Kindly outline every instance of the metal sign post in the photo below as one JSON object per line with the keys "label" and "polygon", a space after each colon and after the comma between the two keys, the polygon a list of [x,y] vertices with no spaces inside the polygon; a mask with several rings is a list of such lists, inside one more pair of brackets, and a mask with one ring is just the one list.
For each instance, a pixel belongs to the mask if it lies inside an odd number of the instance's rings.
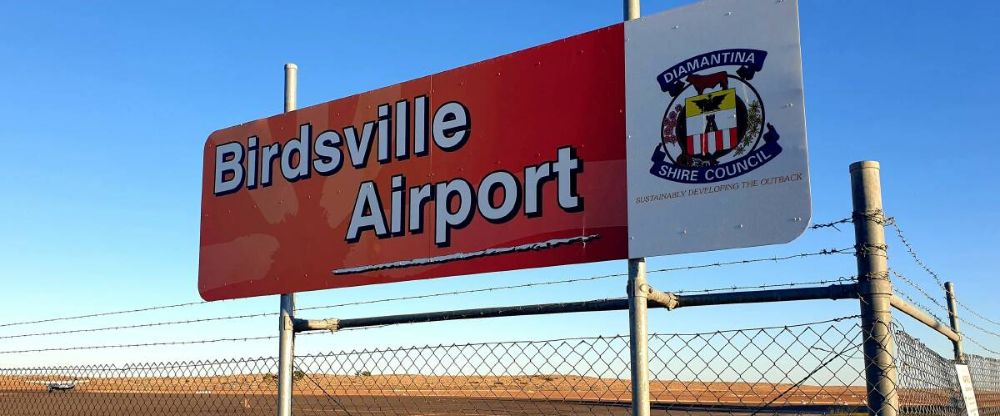
{"label": "metal sign post", "polygon": [[293,387],[294,341],[295,336],[293,323],[294,317],[294,294],[282,294],[280,298],[279,339],[278,407],[277,416],[291,416],[292,391]]}
{"label": "metal sign post", "polygon": [[[279,363],[277,416],[291,416],[294,355],[294,340],[295,336],[294,329],[294,293],[280,294],[279,339]],[[296,110],[297,78],[297,65],[288,62],[285,66],[285,87],[284,112]]]}
{"label": "metal sign post", "polygon": [[624,20],[626,21],[638,19],[640,15],[640,0],[623,0],[624,14]]}
{"label": "metal sign post", "polygon": [[868,403],[870,415],[893,416],[898,415],[899,407],[897,390],[898,380],[894,362],[895,346],[891,331],[891,300],[893,296],[888,267],[884,234],[885,219],[883,214],[880,181],[880,164],[874,161],[861,161],[850,165],[852,189],[853,211],[856,243],[859,292],[861,311],[863,346],[867,386]]}
{"label": "metal sign post", "polygon": [[[646,278],[646,263],[644,257],[629,259],[629,276],[627,286],[629,303],[630,339],[630,350],[632,389],[632,416],[648,416],[650,412],[648,358],[647,292],[649,287]],[[639,0],[624,0],[624,21],[639,19],[640,14],[640,7]]]}
{"label": "metal sign post", "polygon": [[629,259],[629,278],[627,287],[629,304],[630,336],[630,352],[632,387],[632,415],[637,416],[648,416],[650,412],[649,383],[648,356],[648,330],[647,326],[648,294],[649,286],[646,280],[646,263],[644,258]]}

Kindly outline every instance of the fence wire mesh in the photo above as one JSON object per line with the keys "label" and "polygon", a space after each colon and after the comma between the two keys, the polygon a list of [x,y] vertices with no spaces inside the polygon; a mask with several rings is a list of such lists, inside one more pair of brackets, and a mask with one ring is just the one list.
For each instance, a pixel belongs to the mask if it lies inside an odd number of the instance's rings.
{"label": "fence wire mesh", "polygon": [[925,415],[963,415],[965,410],[959,386],[954,362],[941,356],[917,339],[912,337],[896,325],[893,332],[896,348],[896,363],[898,378],[898,395],[902,414]]}
{"label": "fence wire mesh", "polygon": [[275,409],[277,359],[271,358],[139,364],[119,366],[111,365],[9,369],[0,369],[0,415],[212,415],[223,414],[274,415]]}
{"label": "fence wire mesh", "polygon": [[311,409],[341,409],[347,414],[411,415],[422,414],[503,414],[526,415],[567,414],[620,414],[627,409],[630,397],[628,338],[623,336],[448,345],[389,349],[362,350],[297,357],[296,364],[304,379],[297,384],[295,403],[307,413]]}
{"label": "fence wire mesh", "polygon": [[[295,357],[293,410],[296,415],[344,414],[356,415],[628,415],[631,396],[628,335],[600,337],[355,350]],[[653,334],[649,335],[652,414],[826,414],[865,411],[864,375],[860,349],[862,338],[856,319],[842,319],[802,325],[686,334]],[[57,414],[156,415],[275,414],[277,360],[272,358],[127,365],[0,369],[0,415],[53,415]]]}
{"label": "fence wire mesh", "polygon": [[774,414],[778,413],[809,414],[848,413],[863,411],[865,405],[864,366],[861,357],[861,331],[855,319],[843,318],[837,320],[805,325],[737,330],[698,334],[654,335],[650,343],[650,368],[656,380],[650,388],[654,408],[676,412],[703,413]]}
{"label": "fence wire mesh", "polygon": [[980,415],[987,416],[1000,416],[1000,359],[986,357],[968,354],[966,358],[976,395]]}
{"label": "fence wire mesh", "polygon": [[[628,415],[631,397],[628,335],[597,337],[352,350],[295,357],[293,410],[295,415]],[[857,317],[849,317],[800,325],[682,334],[653,333],[649,337],[650,397],[654,414],[730,414],[748,415],[785,414],[844,415],[869,413],[865,388],[864,337]],[[208,361],[7,369],[0,369],[0,415],[214,415],[221,414],[270,415],[276,413],[277,361],[274,357]],[[896,347],[895,364],[898,374],[899,415],[965,415],[954,364],[895,325],[892,332]],[[971,355],[967,356],[981,415],[1000,415],[1000,360]]]}

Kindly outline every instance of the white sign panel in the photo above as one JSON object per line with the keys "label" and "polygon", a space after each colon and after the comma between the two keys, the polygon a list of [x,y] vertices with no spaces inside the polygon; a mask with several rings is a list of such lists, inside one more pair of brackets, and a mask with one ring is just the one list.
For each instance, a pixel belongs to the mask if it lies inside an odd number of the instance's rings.
{"label": "white sign panel", "polygon": [[965,405],[967,416],[979,416],[978,408],[970,373],[967,365],[961,364],[955,364],[961,391]]}
{"label": "white sign panel", "polygon": [[797,1],[712,0],[625,23],[625,50],[629,257],[640,257],[790,242],[802,233],[810,221],[811,209],[797,7]]}

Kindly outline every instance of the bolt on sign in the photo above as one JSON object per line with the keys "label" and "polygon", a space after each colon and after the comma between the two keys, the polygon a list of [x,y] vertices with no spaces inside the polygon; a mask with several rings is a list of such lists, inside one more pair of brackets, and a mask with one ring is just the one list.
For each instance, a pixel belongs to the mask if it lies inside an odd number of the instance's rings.
{"label": "bolt on sign", "polygon": [[488,272],[777,243],[791,240],[805,229],[810,209],[796,2],[714,0],[593,31],[411,81],[219,130],[209,135],[204,152],[199,290],[204,299],[213,300]]}

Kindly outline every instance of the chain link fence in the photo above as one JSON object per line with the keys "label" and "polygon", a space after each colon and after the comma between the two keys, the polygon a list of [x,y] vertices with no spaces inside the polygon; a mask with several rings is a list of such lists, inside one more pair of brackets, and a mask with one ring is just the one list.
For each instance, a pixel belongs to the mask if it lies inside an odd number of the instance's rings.
{"label": "chain link fence", "polygon": [[[681,334],[652,333],[648,339],[649,398],[653,415],[907,415],[956,416],[968,414],[953,363],[904,330],[884,303],[865,303],[893,293],[890,277],[894,276],[937,309],[918,303],[904,287],[897,285],[891,306],[957,342],[968,341],[994,356],[1000,353],[968,334],[957,335],[957,324],[946,330],[940,312],[987,336],[1000,337],[993,327],[1000,323],[953,299],[952,288],[920,257],[893,217],[885,217],[878,200],[874,209],[856,201],[851,217],[811,226],[814,231],[860,221],[892,228],[913,263],[947,293],[948,305],[898,269],[884,269],[883,261],[858,264],[858,274],[807,282],[802,281],[664,293],[648,288],[650,299],[669,309],[679,307],[815,299],[860,299],[865,320],[852,316],[805,324]],[[631,415],[632,388],[630,336],[611,336],[367,349],[294,356],[292,411],[297,415]],[[0,415],[276,415],[279,365],[277,357],[226,360],[112,365],[0,369]],[[440,320],[627,309],[627,298],[561,303],[322,321],[328,326],[313,328],[308,320],[304,335],[331,336],[314,330],[334,328],[338,331]],[[859,232],[852,247],[648,270],[656,274],[834,255],[855,255],[861,260],[888,256],[888,246],[880,233]],[[966,359],[981,416],[1000,416],[1000,359],[967,354]],[[271,312],[4,334],[0,341],[278,316]],[[242,337],[0,349],[0,355],[167,346],[187,346],[277,339],[275,335]],[[616,273],[602,275],[305,307],[307,311],[594,281],[626,276]],[[197,302],[0,324],[0,328],[32,325],[201,305]],[[957,317],[955,302],[980,323]],[[854,191],[865,191],[863,183],[851,180]],[[889,354],[889,339],[895,343],[895,355]]]}
{"label": "chain link fence", "polygon": [[[602,337],[447,345],[347,351],[296,357],[294,409],[296,415],[344,414],[354,415],[628,415],[631,395],[628,335]],[[844,414],[864,411],[865,392],[860,330],[854,317],[802,325],[686,334],[650,334],[651,398],[655,414]],[[0,369],[0,415],[139,415],[275,414],[277,360],[273,358],[127,365],[8,369]]]}
{"label": "chain link fence", "polygon": [[951,416],[966,414],[960,391],[954,362],[944,358],[917,339],[909,335],[896,324],[893,333],[896,346],[896,363],[899,387],[897,391],[902,414]]}
{"label": "chain link fence", "polygon": [[274,415],[275,408],[277,359],[272,358],[139,364],[122,366],[106,365],[12,369],[0,369],[0,415],[216,415],[221,414]]}
{"label": "chain link fence", "polygon": [[[896,359],[899,386],[898,393],[900,400],[901,414],[926,415],[965,415],[967,411],[961,392],[954,361],[943,357],[923,343],[896,326],[894,336],[897,350]],[[985,416],[1000,416],[1000,360],[970,354],[965,357],[972,378],[979,414]]]}
{"label": "chain link fence", "polygon": [[[299,381],[294,403],[308,413],[309,409],[341,409],[346,415],[363,408],[365,414],[410,414],[625,415],[630,413],[629,341],[627,336],[471,344],[413,348],[368,350],[299,357],[296,364],[304,381]],[[854,320],[838,320],[805,325],[686,334],[651,334],[649,339],[651,380],[650,393],[654,413],[810,413],[853,412],[864,407],[864,379],[860,355],[860,332]]]}
{"label": "chain link fence", "polygon": [[[953,361],[939,354],[904,330],[898,321],[876,320],[868,339],[858,315],[805,324],[681,334],[652,333],[648,338],[649,396],[653,415],[873,415],[883,396],[899,415],[966,415]],[[293,372],[293,414],[306,415],[630,415],[632,395],[630,341],[628,334],[593,337],[366,349],[295,356]],[[0,415],[272,415],[277,412],[278,359],[262,358],[114,365],[0,369]],[[969,354],[967,360],[981,415],[1000,416],[1000,360]],[[272,340],[277,336],[266,336],[0,350],[0,354],[14,354]],[[255,314],[3,335],[0,340],[272,316],[273,312]],[[307,310],[505,290],[603,279],[622,275],[615,274],[301,308]],[[844,287],[856,281],[856,275],[816,281],[687,291],[694,294],[734,294],[743,288],[763,291],[804,286],[808,289]],[[650,273],[786,260],[821,255],[870,253],[827,249],[816,252],[654,270]],[[895,369],[895,382],[868,401],[867,376]],[[2,324],[15,326],[188,306],[182,304],[123,311]],[[893,358],[881,353],[866,360],[865,347],[885,343],[890,335],[896,346]],[[947,309],[907,276],[893,270],[881,278],[894,274],[940,308]],[[570,312],[565,303],[544,305],[548,314]],[[918,265],[932,273],[916,256],[897,227],[897,232]],[[813,228],[829,228],[852,221],[853,217]],[[385,325],[345,326],[338,332]],[[338,336],[309,331],[300,335]],[[913,299],[901,291],[897,294],[914,304]],[[968,337],[987,352],[994,351]],[[843,296],[829,289],[825,294]]]}
{"label": "chain link fence", "polygon": [[671,412],[704,413],[771,414],[779,413],[806,414],[852,413],[865,411],[865,392],[864,365],[861,354],[862,335],[855,316],[825,322],[802,325],[715,332],[698,334],[653,335],[650,344],[650,368],[657,382],[651,387],[653,407]]}
{"label": "chain link fence", "polygon": [[[628,415],[631,397],[628,335],[596,337],[353,350],[295,357],[293,409],[296,415]],[[863,336],[857,316],[799,325],[683,334],[654,333],[649,335],[650,394],[654,414],[791,414],[844,415],[867,414]],[[221,414],[270,415],[276,412],[277,364],[275,357],[210,361],[8,369],[0,369],[0,415],[217,415]],[[894,324],[899,411],[903,415],[965,415],[953,363]],[[1000,415],[1000,360],[969,354],[968,361],[982,415]]]}
{"label": "chain link fence", "polygon": [[992,358],[969,354],[967,354],[966,359],[970,372],[976,394],[980,415],[987,416],[1000,416],[1000,359]]}

